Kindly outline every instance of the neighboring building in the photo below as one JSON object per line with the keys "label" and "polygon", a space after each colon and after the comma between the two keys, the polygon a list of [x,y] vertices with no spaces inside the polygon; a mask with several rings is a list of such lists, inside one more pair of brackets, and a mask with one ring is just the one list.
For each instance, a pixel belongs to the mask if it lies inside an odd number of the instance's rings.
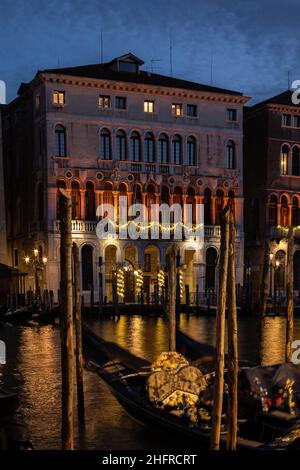
{"label": "neighboring building", "polygon": [[[270,243],[271,252],[270,263],[270,294],[284,295],[286,280],[287,249],[286,242],[287,228],[291,226],[298,227],[300,223],[300,107],[292,104],[292,91],[286,91],[280,94],[247,109],[245,113],[244,176],[245,198],[245,213],[246,253],[245,258],[250,268],[254,295],[258,296],[262,275],[265,242]],[[294,287],[300,294],[300,232],[296,228],[295,233],[294,276]]]}
{"label": "neighboring building", "polygon": [[[128,202],[184,202],[205,204],[205,243],[203,249],[196,250],[194,244],[187,241],[177,242],[181,257],[183,283],[189,286],[190,293],[201,292],[216,288],[218,279],[216,267],[220,240],[219,219],[222,208],[228,200],[234,205],[237,228],[237,283],[243,284],[243,260],[244,244],[243,221],[243,106],[248,99],[240,93],[141,71],[143,62],[131,53],[103,64],[39,71],[30,83],[21,85],[18,97],[8,105],[5,115],[5,152],[8,212],[8,229],[9,251],[12,263],[25,271],[24,256],[30,254],[34,248],[39,249],[40,255],[49,257],[41,285],[56,292],[59,287],[59,249],[60,245],[58,203],[58,187],[66,188],[73,198],[73,238],[80,245],[83,294],[88,295],[93,284],[96,298],[98,287],[98,257],[103,256],[104,294],[111,301],[112,271],[115,264],[127,260],[132,269],[131,274],[125,275],[125,300],[132,302],[135,282],[134,272],[140,267],[143,271],[145,291],[153,293],[159,270],[165,267],[167,250],[172,240],[102,241],[97,238],[95,209],[101,201],[117,203],[119,195],[127,195]],[[33,273],[28,273],[27,284],[33,286]]]}

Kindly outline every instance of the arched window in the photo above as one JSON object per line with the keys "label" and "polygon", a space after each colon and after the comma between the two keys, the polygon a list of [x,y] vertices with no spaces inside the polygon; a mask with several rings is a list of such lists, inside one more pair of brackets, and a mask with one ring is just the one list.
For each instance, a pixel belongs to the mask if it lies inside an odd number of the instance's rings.
{"label": "arched window", "polygon": [[130,160],[133,161],[139,161],[141,160],[140,143],[140,137],[138,133],[136,132],[132,132],[130,139]]}
{"label": "arched window", "polygon": [[164,203],[169,205],[170,201],[170,191],[168,186],[164,185],[162,186],[161,195],[161,203]]}
{"label": "arched window", "polygon": [[44,194],[43,185],[40,181],[40,183],[38,183],[37,192],[37,218],[39,222],[43,221],[44,217]]}
{"label": "arched window", "polygon": [[111,135],[108,129],[103,129],[101,130],[100,139],[100,155],[101,159],[106,160],[110,160],[111,158]]}
{"label": "arched window", "polygon": [[299,224],[299,201],[297,197],[295,195],[292,200],[292,225],[294,226],[298,226]]}
{"label": "arched window", "polygon": [[204,224],[207,225],[212,225],[211,206],[211,190],[208,188],[206,188],[204,192],[203,205],[204,203]]}
{"label": "arched window", "polygon": [[55,155],[59,157],[64,157],[67,155],[66,150],[66,131],[65,127],[61,125],[57,125],[55,128]]}
{"label": "arched window", "polygon": [[160,163],[168,163],[169,161],[169,140],[167,135],[165,134],[161,134],[159,138],[158,145],[158,159]]}
{"label": "arched window", "polygon": [[283,195],[281,198],[281,225],[285,227],[289,225],[289,213],[288,202],[286,196]]}
{"label": "arched window", "polygon": [[82,289],[86,291],[89,290],[93,290],[94,285],[93,284],[93,247],[90,245],[84,245],[81,252],[82,270]]}
{"label": "arched window", "polygon": [[124,131],[120,130],[117,132],[116,139],[116,151],[117,159],[120,160],[126,160],[126,135]]}
{"label": "arched window", "polygon": [[187,164],[190,165],[196,165],[196,140],[193,136],[189,136],[187,140]]}
{"label": "arched window", "polygon": [[95,220],[96,216],[95,200],[95,196],[94,185],[92,182],[88,181],[86,184],[85,199],[85,219],[91,221]]}
{"label": "arched window", "polygon": [[300,147],[294,146],[292,150],[292,175],[295,176],[300,176],[300,157],[299,148]]}
{"label": "arched window", "polygon": [[155,204],[156,202],[155,188],[154,185],[150,184],[149,184],[147,188],[147,193],[146,204],[148,211],[148,220],[150,223],[151,219],[151,208],[152,204]]}
{"label": "arched window", "polygon": [[62,180],[58,180],[57,183],[57,200],[56,198],[57,204],[57,210],[56,208],[57,220],[61,219],[60,218],[60,193],[59,189],[66,189],[66,183]]}
{"label": "arched window", "polygon": [[103,203],[105,204],[109,204],[113,205],[114,204],[114,200],[112,190],[112,183],[108,182],[105,182],[103,196]]}
{"label": "arched window", "polygon": [[[181,207],[182,209],[183,201],[183,191],[181,187],[177,186],[176,186],[174,191],[173,200],[173,204],[179,204]],[[171,216],[171,220],[172,224],[175,220],[174,213],[172,210]],[[181,215],[183,215],[182,212]],[[183,221],[182,219],[181,221]],[[176,218],[177,220],[177,217]]]}
{"label": "arched window", "polygon": [[287,175],[288,173],[288,162],[289,152],[289,148],[287,145],[283,145],[281,151],[281,174],[283,175]]}
{"label": "arched window", "polygon": [[80,219],[81,217],[81,199],[79,183],[77,181],[73,181],[71,187],[72,207],[72,219]]}
{"label": "arched window", "polygon": [[226,150],[226,168],[229,169],[235,169],[236,167],[236,154],[235,143],[231,140],[230,139],[227,143]]}
{"label": "arched window", "polygon": [[133,189],[133,204],[142,204],[142,190],[140,184],[135,183]]}
{"label": "arched window", "polygon": [[271,195],[269,201],[269,225],[272,226],[276,226],[278,225],[277,210],[277,206],[278,200],[276,196],[275,195]]}
{"label": "arched window", "polygon": [[180,136],[179,135],[175,135],[173,139],[173,163],[178,165],[182,164],[182,140]]}
{"label": "arched window", "polygon": [[[119,186],[119,197],[122,197],[122,200],[120,201],[119,199],[119,203],[120,209],[125,211],[126,204],[127,206],[127,212],[128,214],[127,191],[127,187],[125,183],[121,183]],[[121,202],[122,201],[122,204]],[[122,206],[122,209],[121,208]]]}
{"label": "arched window", "polygon": [[235,196],[234,191],[230,190],[228,193],[228,204],[231,208],[233,212],[234,220],[235,222]]}
{"label": "arched window", "polygon": [[224,205],[224,194],[222,190],[218,189],[216,193],[215,208],[215,223],[216,225],[220,225],[221,223],[221,216]]}
{"label": "arched window", "polygon": [[186,203],[191,206],[191,209],[189,209],[189,214],[191,214],[192,219],[187,221],[189,223],[196,224],[196,205],[195,190],[191,187],[189,187],[187,192],[187,196]]}
{"label": "arched window", "polygon": [[148,132],[147,133],[144,140],[144,161],[149,163],[153,163],[155,161],[154,146],[154,137],[152,133]]}
{"label": "arched window", "polygon": [[215,248],[211,247],[206,250],[206,263],[205,284],[205,288],[206,290],[211,289],[215,289],[216,276],[217,256],[217,251]]}

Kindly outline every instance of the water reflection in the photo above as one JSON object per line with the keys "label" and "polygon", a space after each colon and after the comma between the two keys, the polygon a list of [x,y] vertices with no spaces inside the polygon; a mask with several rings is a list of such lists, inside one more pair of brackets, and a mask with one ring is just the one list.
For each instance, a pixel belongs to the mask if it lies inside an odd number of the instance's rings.
{"label": "water reflection", "polygon": [[[60,449],[60,343],[59,328],[47,326],[39,328],[34,327],[26,328],[0,327],[0,338],[7,343],[7,364],[0,369],[3,375],[2,380],[10,389],[17,388],[19,392],[20,402],[17,413],[28,425],[35,449]],[[158,430],[153,431],[138,424],[126,414],[108,390],[107,386],[93,373],[85,371],[84,378],[86,413],[86,425],[76,435],[76,447],[83,449],[130,449],[183,447],[183,443],[167,437]],[[135,354],[151,360],[168,347],[168,322],[161,318],[128,317],[122,316],[119,321],[108,320],[89,322],[90,327],[107,340],[115,341]],[[265,359],[269,363],[275,363],[284,360],[285,318],[267,318],[263,339]],[[239,318],[239,354],[241,359],[255,360],[258,344],[259,318]],[[215,345],[215,320],[211,317],[180,316],[180,328],[195,339]],[[295,323],[295,338],[300,339],[300,323],[298,318]]]}

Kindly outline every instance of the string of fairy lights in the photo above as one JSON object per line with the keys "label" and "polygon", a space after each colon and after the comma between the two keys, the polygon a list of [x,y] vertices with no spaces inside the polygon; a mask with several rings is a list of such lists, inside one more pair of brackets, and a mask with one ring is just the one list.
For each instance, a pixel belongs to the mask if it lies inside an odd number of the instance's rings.
{"label": "string of fairy lights", "polygon": [[118,230],[123,230],[127,228],[131,225],[135,226],[140,230],[148,230],[154,227],[159,227],[160,230],[165,231],[173,231],[177,229],[180,225],[183,229],[192,233],[198,231],[204,227],[204,223],[198,224],[188,225],[182,222],[177,222],[169,224],[167,223],[163,224],[157,221],[152,221],[148,223],[144,223],[133,221],[127,221],[126,223],[122,224],[117,223],[111,219],[107,219],[107,225],[111,225]]}

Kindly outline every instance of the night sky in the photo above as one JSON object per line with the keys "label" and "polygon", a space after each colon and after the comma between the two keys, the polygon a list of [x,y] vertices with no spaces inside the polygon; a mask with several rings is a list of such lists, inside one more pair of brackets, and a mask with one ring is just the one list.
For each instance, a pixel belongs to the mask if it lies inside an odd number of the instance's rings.
{"label": "night sky", "polygon": [[300,53],[299,2],[295,0],[262,0],[258,1],[240,0],[79,0],[63,0],[0,0],[0,35],[1,45],[0,80],[5,80],[7,87],[7,99],[11,100],[16,96],[18,85],[31,79],[38,69],[97,63],[101,61],[100,32],[103,28],[103,59],[106,61],[130,51],[145,61],[145,69],[151,70],[151,59],[160,60],[152,62],[153,72],[170,75],[170,37],[172,38],[173,60],[173,76],[207,84],[211,84],[211,61],[213,65],[212,81],[214,85],[241,91],[257,101],[280,92],[288,87],[288,71],[290,71],[290,80],[300,79]]}

